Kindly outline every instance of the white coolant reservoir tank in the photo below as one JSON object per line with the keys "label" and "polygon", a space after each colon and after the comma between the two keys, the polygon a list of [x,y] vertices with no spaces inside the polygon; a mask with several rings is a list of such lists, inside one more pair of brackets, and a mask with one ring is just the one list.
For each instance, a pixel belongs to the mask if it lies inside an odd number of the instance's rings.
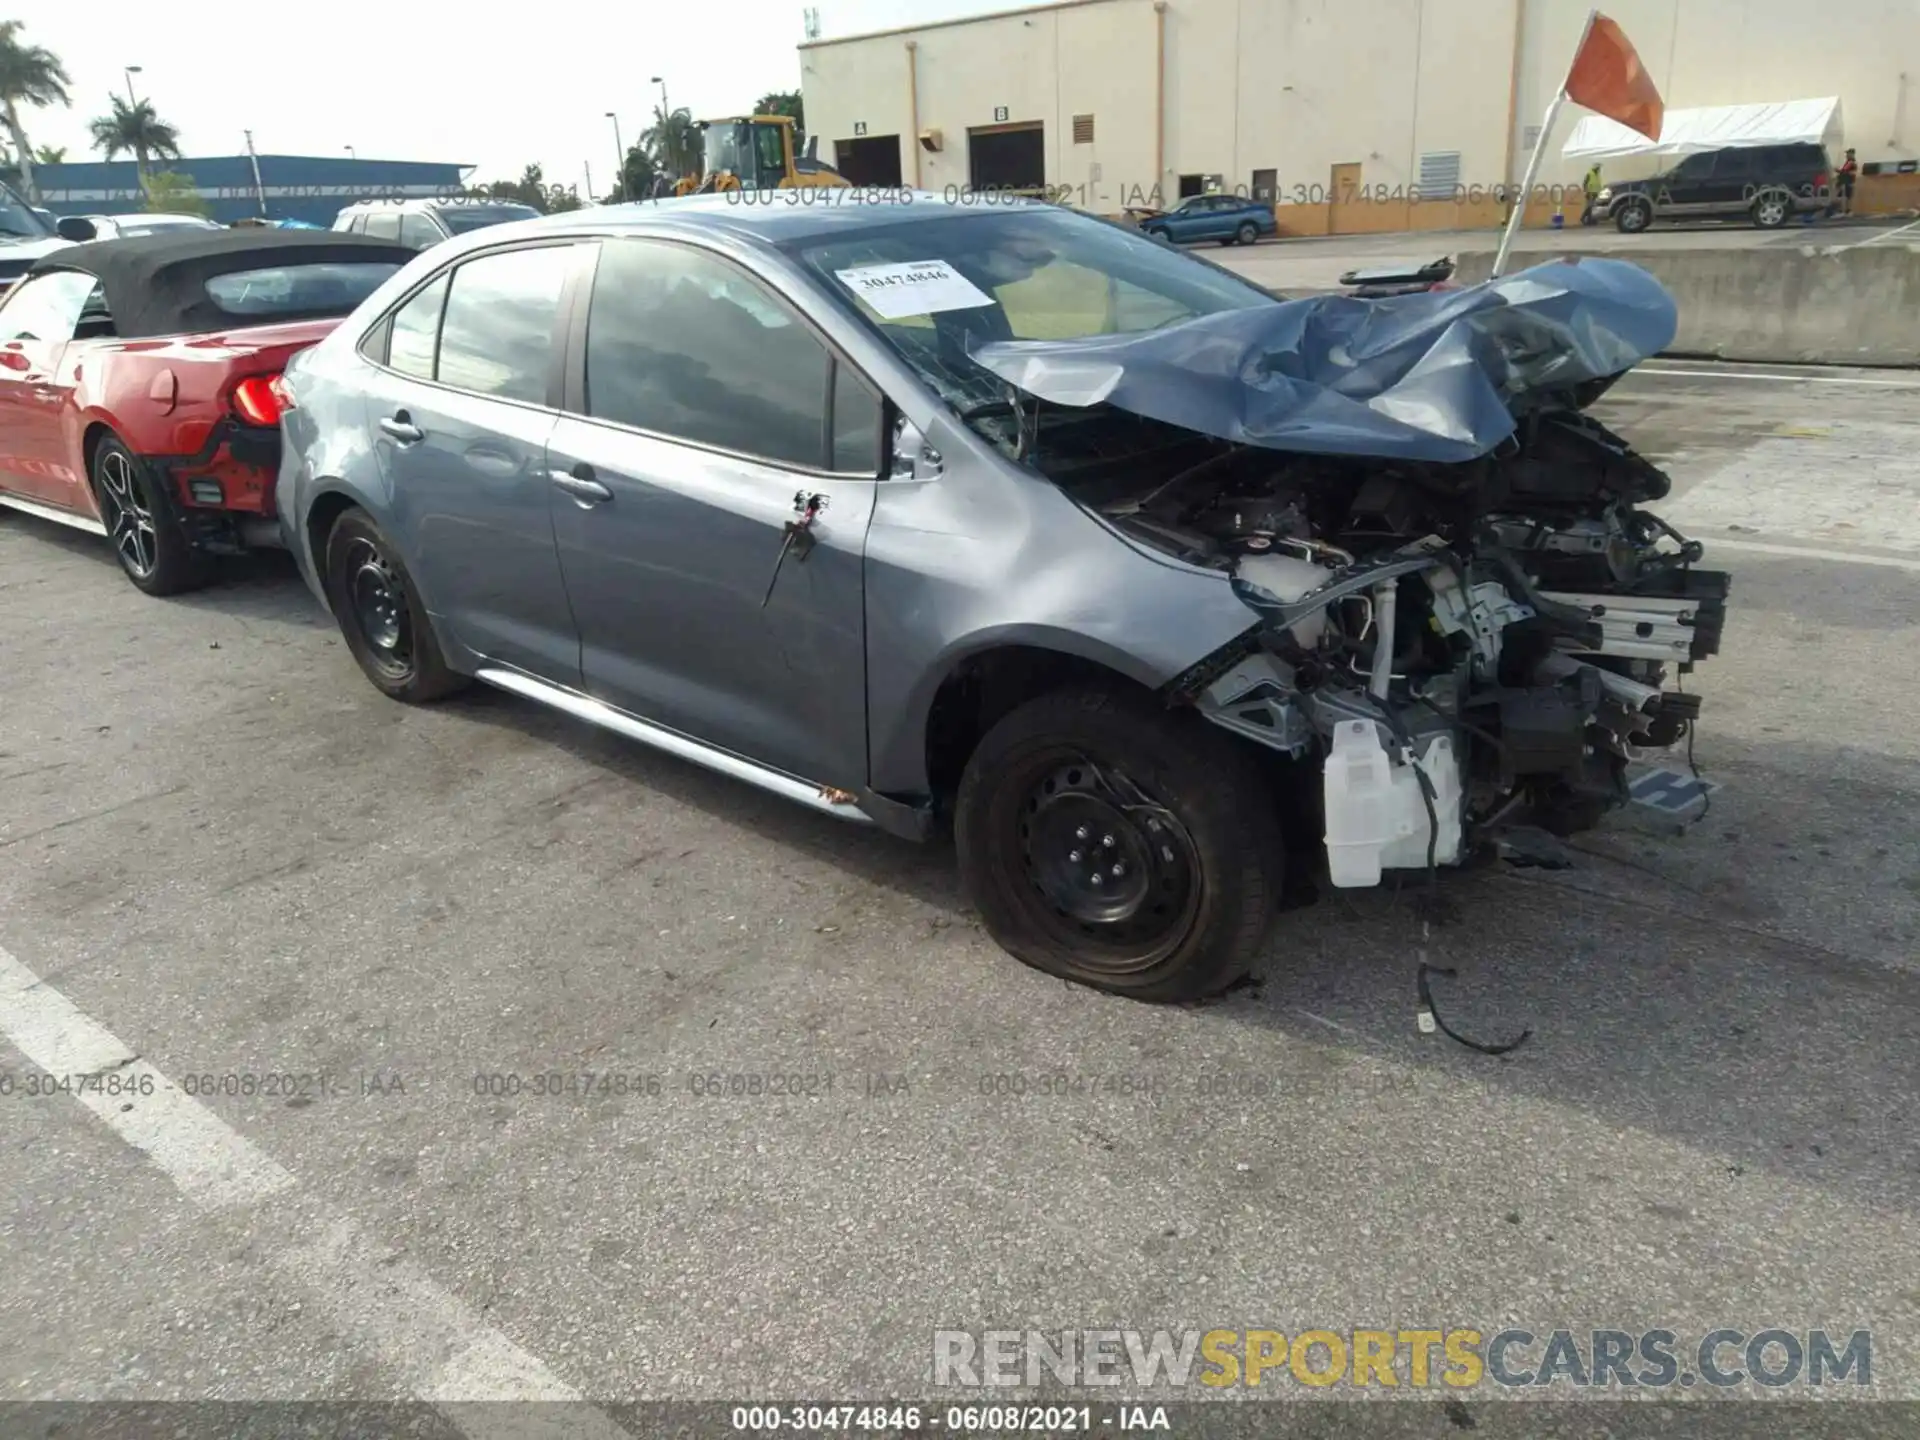
{"label": "white coolant reservoir tank", "polygon": [[[1300,557],[1286,554],[1265,553],[1242,556],[1237,563],[1236,572],[1242,579],[1260,587],[1284,604],[1291,604],[1326,582],[1333,572],[1329,569]],[[1327,626],[1327,613],[1323,610],[1304,618],[1291,627],[1291,634],[1304,648],[1311,649],[1317,646]]]}
{"label": "white coolant reservoir tank", "polygon": [[1332,884],[1342,888],[1370,887],[1380,884],[1382,849],[1396,837],[1393,815],[1393,766],[1373,723],[1368,721],[1341,721],[1334,728],[1331,751],[1323,770],[1325,841]]}
{"label": "white coolant reservoir tank", "polygon": [[[1377,727],[1369,721],[1343,721],[1335,726],[1331,751],[1323,770],[1325,837],[1331,882],[1339,888],[1361,888],[1379,885],[1383,868],[1425,868],[1430,831],[1427,799],[1414,766],[1395,763],[1379,739]],[[1431,739],[1417,763],[1433,787],[1432,806],[1439,828],[1433,856],[1435,864],[1453,864],[1459,859],[1462,831],[1463,780],[1450,736]]]}

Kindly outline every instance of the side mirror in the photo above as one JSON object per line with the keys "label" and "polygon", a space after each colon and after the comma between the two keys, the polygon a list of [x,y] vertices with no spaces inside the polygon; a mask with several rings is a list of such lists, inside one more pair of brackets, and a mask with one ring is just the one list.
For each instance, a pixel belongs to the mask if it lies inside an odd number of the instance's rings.
{"label": "side mirror", "polygon": [[92,221],[84,217],[69,216],[59,218],[56,223],[56,231],[61,238],[77,243],[86,243],[96,239],[98,232]]}
{"label": "side mirror", "polygon": [[892,438],[889,478],[895,480],[928,480],[938,477],[943,472],[943,458],[929,443],[918,427],[902,415],[896,418]]}

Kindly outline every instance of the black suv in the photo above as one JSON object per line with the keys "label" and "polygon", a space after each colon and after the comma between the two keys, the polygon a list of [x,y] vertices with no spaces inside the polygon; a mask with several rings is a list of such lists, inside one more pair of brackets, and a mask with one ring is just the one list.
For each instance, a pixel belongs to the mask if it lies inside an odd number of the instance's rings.
{"label": "black suv", "polygon": [[1831,160],[1822,146],[1808,143],[1723,148],[1688,155],[1670,170],[1647,180],[1625,182],[1603,188],[1597,199],[1597,218],[1612,218],[1620,232],[1642,232],[1656,220],[1747,218],[1762,228],[1782,227],[1797,214],[1828,210],[1833,200]]}

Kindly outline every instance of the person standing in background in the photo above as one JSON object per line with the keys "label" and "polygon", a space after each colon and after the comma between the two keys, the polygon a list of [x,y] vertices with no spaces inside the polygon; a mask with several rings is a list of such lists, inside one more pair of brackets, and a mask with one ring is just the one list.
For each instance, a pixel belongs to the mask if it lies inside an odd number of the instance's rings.
{"label": "person standing in background", "polygon": [[1839,215],[1850,215],[1852,210],[1854,190],[1858,172],[1856,153],[1852,147],[1845,151],[1844,160],[1837,173],[1835,198]]}
{"label": "person standing in background", "polygon": [[1587,172],[1583,183],[1584,187],[1585,203],[1580,223],[1584,226],[1590,226],[1596,224],[1596,210],[1599,194],[1602,188],[1602,166],[1596,161]]}

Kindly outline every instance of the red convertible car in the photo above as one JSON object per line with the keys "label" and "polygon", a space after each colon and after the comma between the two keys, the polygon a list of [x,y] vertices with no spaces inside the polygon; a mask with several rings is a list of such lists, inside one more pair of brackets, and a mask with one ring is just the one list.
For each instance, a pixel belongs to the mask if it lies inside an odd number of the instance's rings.
{"label": "red convertible car", "polygon": [[280,450],[279,403],[272,384],[291,355],[316,342],[416,253],[395,243],[346,234],[267,230],[194,231],[70,246],[40,258],[0,305],[0,505],[111,537],[127,577],[149,595],[175,594],[206,583],[217,555],[279,542],[273,495]]}

